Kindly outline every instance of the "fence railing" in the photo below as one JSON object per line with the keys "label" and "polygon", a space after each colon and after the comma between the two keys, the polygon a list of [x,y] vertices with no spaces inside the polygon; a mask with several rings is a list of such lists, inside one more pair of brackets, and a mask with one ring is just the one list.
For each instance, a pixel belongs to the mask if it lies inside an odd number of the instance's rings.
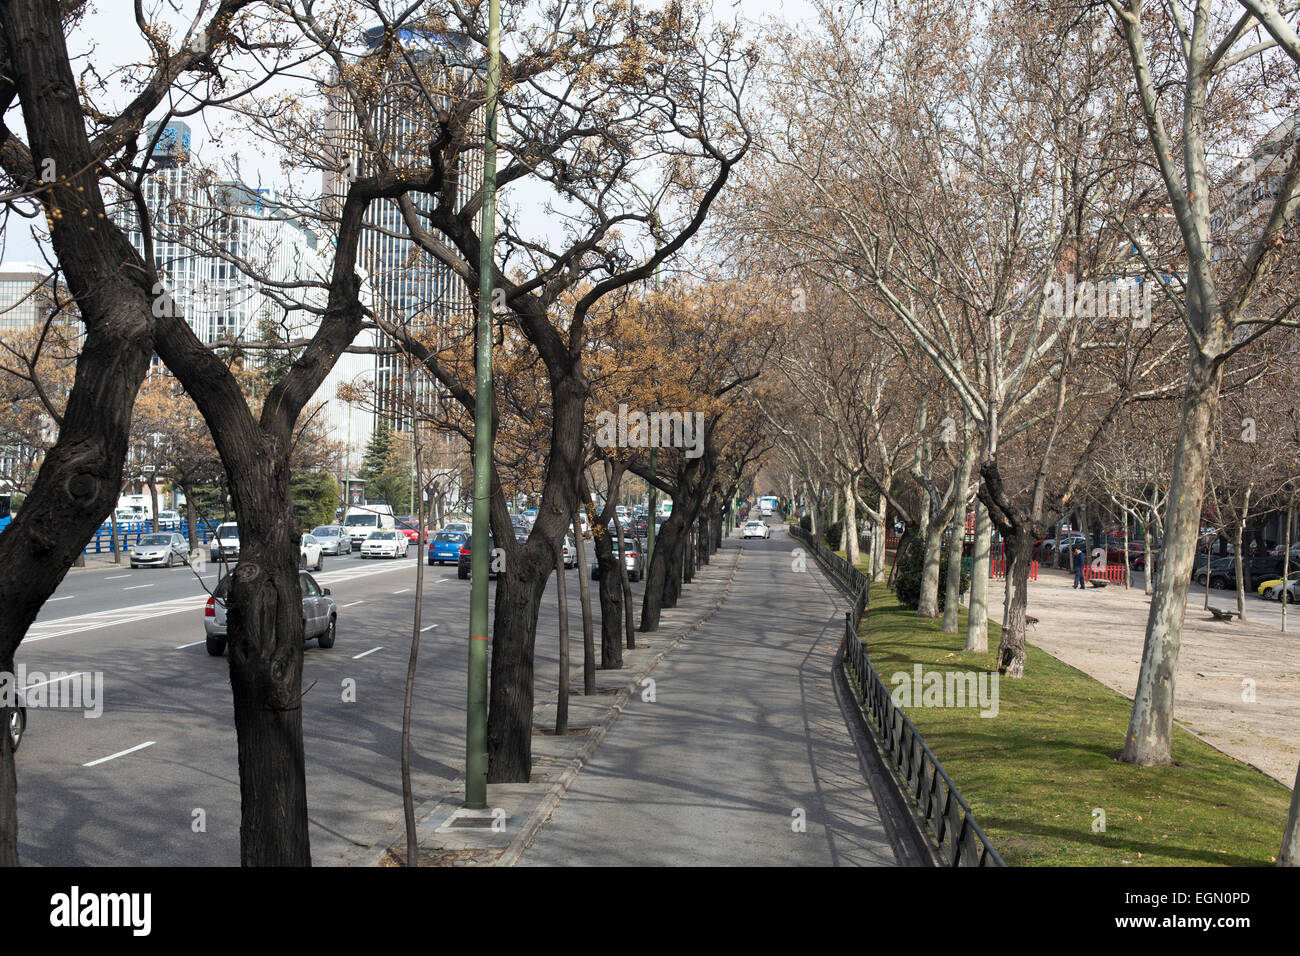
{"label": "fence railing", "polygon": [[[994,557],[990,559],[990,574],[991,578],[1005,578],[1008,561],[1006,559]],[[1039,574],[1039,562],[1036,560],[1032,560],[1029,565],[1028,580],[1037,581]]]}
{"label": "fence railing", "polygon": [[897,706],[868,657],[859,636],[853,612],[845,612],[845,662],[855,679],[859,701],[878,729],[886,750],[904,782],[924,822],[933,834],[948,865],[981,867],[1006,865],[975,820],[969,805],[901,707]]}
{"label": "fence railing", "polygon": [[1125,566],[1120,564],[1101,566],[1085,565],[1083,569],[1083,576],[1085,580],[1100,579],[1113,583],[1121,584],[1125,582]]}
{"label": "fence railing", "polygon": [[[142,536],[154,533],[154,522],[150,520],[118,523],[118,544],[120,553],[125,553],[138,542]],[[87,554],[112,554],[112,530],[110,525],[103,525],[97,530],[95,535],[87,544],[83,552]],[[200,548],[214,535],[217,522],[200,520],[196,525],[196,537]],[[188,538],[189,524],[178,520],[177,522],[161,522],[157,532],[176,532]]]}
{"label": "fence railing", "polygon": [[[869,659],[858,632],[868,606],[869,578],[797,525],[791,528],[790,534],[806,546],[829,572],[839,577],[855,597],[853,608],[845,613],[844,662],[854,680],[858,702],[876,726],[887,754],[897,769],[926,826],[931,830],[949,866],[989,867],[1006,865],[975,820],[972,810],[902,708],[898,707]],[[1036,578],[1037,563],[1032,567]]]}
{"label": "fence railing", "polygon": [[856,619],[860,620],[868,607],[870,578],[865,574],[798,525],[791,525],[789,533],[807,548],[830,573],[834,574],[855,597],[854,607]]}

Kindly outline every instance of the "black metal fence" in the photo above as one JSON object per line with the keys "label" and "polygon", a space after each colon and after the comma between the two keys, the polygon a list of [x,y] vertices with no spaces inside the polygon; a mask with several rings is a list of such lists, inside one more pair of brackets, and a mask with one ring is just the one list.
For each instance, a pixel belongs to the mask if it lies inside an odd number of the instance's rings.
{"label": "black metal fence", "polygon": [[798,525],[791,525],[789,533],[809,550],[826,570],[836,576],[847,590],[855,596],[854,609],[854,622],[860,621],[869,604],[869,592],[870,578],[865,574]]}
{"label": "black metal fence", "polygon": [[885,749],[917,807],[918,812],[934,836],[949,866],[1006,866],[974,818],[972,810],[902,708],[898,707],[869,659],[859,636],[859,626],[868,606],[869,578],[799,527],[793,527],[790,533],[813,553],[827,571],[837,577],[855,597],[853,609],[845,613],[844,662],[854,683],[859,703],[875,725]]}

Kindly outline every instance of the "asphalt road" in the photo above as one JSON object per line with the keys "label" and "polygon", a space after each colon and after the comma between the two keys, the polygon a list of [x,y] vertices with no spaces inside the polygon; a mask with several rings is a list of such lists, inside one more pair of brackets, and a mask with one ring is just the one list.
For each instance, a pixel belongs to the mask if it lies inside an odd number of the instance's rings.
{"label": "asphalt road", "polygon": [[706,625],[671,652],[654,672],[654,701],[635,696],[521,860],[523,865],[780,865],[897,865],[832,690],[831,663],[843,633],[842,601],[810,560],[800,573],[790,559],[793,544],[782,527],[773,527],[771,540],[731,541],[747,549],[727,602]]}
{"label": "asphalt road", "polygon": [[[78,711],[30,708],[27,734],[18,753],[20,854],[26,865],[237,865],[240,797],[227,659],[207,655],[201,616],[207,593],[188,568],[132,570],[128,567],[74,569],[45,607],[16,656],[30,683],[53,671],[103,674],[103,715],[91,719]],[[351,848],[387,843],[401,826],[400,737],[402,698],[411,637],[417,550],[406,560],[361,560],[358,555],[327,557],[324,572],[315,575],[339,605],[338,639],[329,651],[308,643],[305,659],[303,712],[313,862],[340,863]],[[414,787],[419,800],[432,796],[462,771],[469,583],[458,579],[454,566],[426,567],[421,652],[416,684],[412,756]],[[539,687],[554,687],[558,665],[556,606],[553,581],[539,620],[536,663]],[[576,641],[575,675],[581,670],[581,628],[576,571],[568,572],[571,640]],[[346,681],[355,682],[355,702],[344,701]],[[211,588],[218,574],[210,569],[203,581]],[[642,584],[632,584],[638,610]]]}

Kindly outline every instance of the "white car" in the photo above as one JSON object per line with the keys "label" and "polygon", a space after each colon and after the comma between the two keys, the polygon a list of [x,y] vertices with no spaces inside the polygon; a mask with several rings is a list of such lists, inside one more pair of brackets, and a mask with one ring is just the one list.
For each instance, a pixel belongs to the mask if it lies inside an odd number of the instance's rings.
{"label": "white car", "polygon": [[744,539],[752,538],[770,539],[770,528],[763,522],[754,520],[747,523],[744,527],[742,533]]}
{"label": "white car", "polygon": [[[1264,591],[1261,596],[1268,600],[1281,600],[1283,591],[1283,582],[1279,581],[1279,583]],[[1297,581],[1293,579],[1285,583],[1287,603],[1297,603],[1296,590]]]}
{"label": "white car", "polygon": [[155,524],[158,529],[170,529],[179,525],[181,520],[178,512],[174,511],[163,510],[158,513]]}
{"label": "white car", "polygon": [[323,543],[313,535],[309,533],[304,533],[301,538],[300,545],[300,568],[309,568],[318,571],[323,570],[324,548]]}
{"label": "white car", "polygon": [[571,537],[566,534],[563,543],[563,560],[565,569],[572,568],[577,566],[577,553]]}
{"label": "white car", "polygon": [[365,540],[361,547],[361,558],[379,557],[404,558],[409,554],[410,541],[405,534],[394,530],[378,530],[371,533]]}

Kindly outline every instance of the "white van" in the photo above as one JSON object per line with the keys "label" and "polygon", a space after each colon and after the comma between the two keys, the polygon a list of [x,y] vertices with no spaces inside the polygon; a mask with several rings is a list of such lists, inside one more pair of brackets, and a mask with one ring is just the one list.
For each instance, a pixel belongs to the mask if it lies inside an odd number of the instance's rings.
{"label": "white van", "polygon": [[395,530],[395,521],[391,507],[385,504],[348,507],[343,520],[343,525],[351,538],[354,549],[359,549],[369,535],[377,530]]}

